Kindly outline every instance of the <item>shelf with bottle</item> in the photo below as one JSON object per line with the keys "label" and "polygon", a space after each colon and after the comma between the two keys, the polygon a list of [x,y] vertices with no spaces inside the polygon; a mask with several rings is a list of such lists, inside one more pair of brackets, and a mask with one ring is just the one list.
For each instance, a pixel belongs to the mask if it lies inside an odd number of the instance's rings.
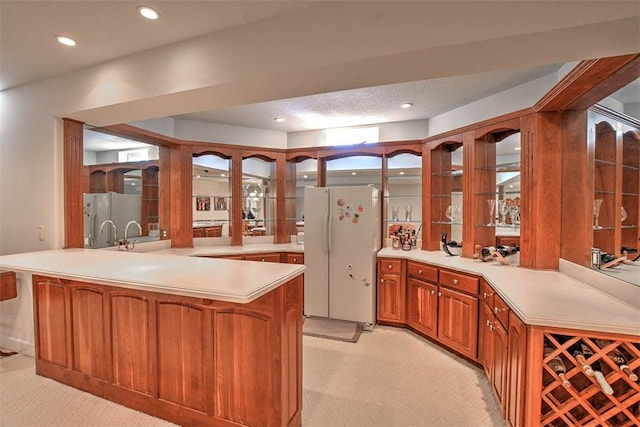
{"label": "shelf with bottle", "polygon": [[638,375],[640,371],[640,342],[581,335],[564,335],[552,333],[544,333],[542,383],[543,387],[541,411],[543,426],[605,425],[628,426],[636,425],[640,415]]}
{"label": "shelf with bottle", "polygon": [[517,161],[518,162],[511,162],[503,163],[492,165],[477,165],[474,169],[481,171],[509,172],[520,172],[521,168],[521,162]]}

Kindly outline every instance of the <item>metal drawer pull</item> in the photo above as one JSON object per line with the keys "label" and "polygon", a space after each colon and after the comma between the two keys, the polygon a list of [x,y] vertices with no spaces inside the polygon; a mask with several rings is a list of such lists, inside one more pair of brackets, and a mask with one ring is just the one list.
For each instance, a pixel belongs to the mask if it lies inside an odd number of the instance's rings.
{"label": "metal drawer pull", "polygon": [[494,307],[494,313],[497,314],[501,311],[501,309],[497,307]]}
{"label": "metal drawer pull", "polygon": [[486,299],[490,297],[491,296],[493,296],[493,294],[491,294],[484,292],[483,295],[484,298]]}

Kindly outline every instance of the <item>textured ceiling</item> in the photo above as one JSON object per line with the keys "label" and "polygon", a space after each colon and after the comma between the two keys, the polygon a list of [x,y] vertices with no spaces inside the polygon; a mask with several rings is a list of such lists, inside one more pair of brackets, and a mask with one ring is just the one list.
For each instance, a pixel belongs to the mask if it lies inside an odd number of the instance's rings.
{"label": "textured ceiling", "polygon": [[[426,119],[556,71],[561,66],[557,64],[523,69],[507,70],[443,78],[342,91],[215,110],[197,113],[174,116],[175,118],[275,130],[288,132],[399,121]],[[413,103],[412,107],[408,109],[399,108],[402,103]],[[283,122],[275,122],[276,117],[287,119]]]}

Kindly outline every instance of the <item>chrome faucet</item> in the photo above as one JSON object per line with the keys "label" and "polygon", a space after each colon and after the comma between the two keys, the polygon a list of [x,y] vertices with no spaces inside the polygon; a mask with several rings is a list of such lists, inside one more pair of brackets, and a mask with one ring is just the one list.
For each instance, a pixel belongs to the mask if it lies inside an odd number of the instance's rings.
{"label": "chrome faucet", "polygon": [[117,236],[117,228],[115,224],[114,224],[112,220],[106,220],[101,223],[101,225],[99,231],[102,235],[103,231],[103,229],[106,223],[110,223],[114,231],[114,241],[112,242],[107,241],[107,245],[112,246],[112,243],[114,243],[118,241]]}
{"label": "chrome faucet", "polygon": [[[123,250],[129,250],[128,231],[129,227],[134,224],[138,227],[140,237],[142,234],[142,227],[137,221],[133,220],[127,223],[124,234],[124,240],[120,242],[120,245]],[[135,239],[132,243],[132,248],[136,247],[135,246]]]}

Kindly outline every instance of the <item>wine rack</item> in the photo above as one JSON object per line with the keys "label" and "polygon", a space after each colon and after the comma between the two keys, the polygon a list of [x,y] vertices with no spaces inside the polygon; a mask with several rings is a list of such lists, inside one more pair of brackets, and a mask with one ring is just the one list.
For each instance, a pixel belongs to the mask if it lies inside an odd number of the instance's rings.
{"label": "wine rack", "polygon": [[[629,374],[637,376],[640,372],[640,339],[632,341],[607,339],[605,340],[587,336],[570,336],[551,333],[544,333],[545,343],[550,349],[543,358],[541,421],[541,426],[614,426],[619,427],[640,426],[640,384],[632,379]],[[593,375],[587,375],[582,365],[574,355],[576,347],[586,349],[584,353],[585,363],[591,366],[599,366],[604,378],[611,388],[608,395]],[[566,369],[566,378],[570,383],[569,387],[563,386],[563,382],[559,375],[548,364],[554,357],[560,357]],[[625,373],[608,355],[618,352],[626,359],[628,369]]]}

